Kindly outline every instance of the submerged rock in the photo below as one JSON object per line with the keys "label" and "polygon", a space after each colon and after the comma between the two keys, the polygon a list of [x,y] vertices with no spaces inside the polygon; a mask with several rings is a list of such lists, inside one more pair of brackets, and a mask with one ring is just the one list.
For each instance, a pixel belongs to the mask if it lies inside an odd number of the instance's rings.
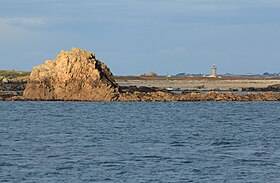
{"label": "submerged rock", "polygon": [[34,100],[68,100],[91,101],[113,101],[117,100],[119,93],[119,87],[115,81],[113,75],[108,67],[102,62],[95,58],[95,54],[77,48],[73,48],[70,52],[61,51],[61,53],[53,60],[46,60],[45,64],[34,67],[31,73],[29,81],[24,92],[24,98]]}

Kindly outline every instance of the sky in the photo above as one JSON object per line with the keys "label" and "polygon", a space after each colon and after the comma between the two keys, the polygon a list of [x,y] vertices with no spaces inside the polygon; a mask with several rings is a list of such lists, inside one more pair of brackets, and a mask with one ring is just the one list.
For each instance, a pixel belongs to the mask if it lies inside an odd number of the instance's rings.
{"label": "sky", "polygon": [[217,64],[219,74],[232,73],[238,74],[251,73],[280,73],[280,0],[0,0],[0,70],[9,69],[31,71],[32,67],[43,63],[48,59],[54,59],[61,50],[69,51],[72,47],[76,47],[94,52],[99,60],[103,61],[111,70],[114,75],[137,75],[152,71],[161,74],[194,73],[210,74],[212,64]]}

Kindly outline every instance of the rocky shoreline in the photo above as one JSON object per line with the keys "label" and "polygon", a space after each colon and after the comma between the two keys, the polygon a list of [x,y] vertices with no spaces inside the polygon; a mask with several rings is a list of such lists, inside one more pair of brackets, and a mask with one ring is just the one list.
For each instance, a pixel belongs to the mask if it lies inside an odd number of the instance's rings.
{"label": "rocky shoreline", "polygon": [[[161,102],[184,101],[192,101],[190,102],[199,101],[218,101],[222,102],[231,101],[247,102],[252,101],[280,101],[280,94],[278,93],[271,92],[259,93],[237,94],[232,93],[228,92],[226,93],[216,92],[198,93],[194,92],[181,94],[176,94],[168,92],[159,91],[157,92],[147,92],[121,93],[111,100],[109,101],[122,102]],[[90,100],[80,99],[82,100],[76,99],[71,100],[55,99],[32,99],[26,98],[22,96],[22,92],[0,92],[0,101],[108,101],[109,100]]]}
{"label": "rocky shoreline", "polygon": [[[280,101],[280,95],[276,89],[274,88],[277,92],[267,91],[269,89],[251,89],[258,92],[239,93],[225,92],[212,91],[204,92],[191,92],[185,91],[180,94],[173,93],[165,89],[161,89],[154,87],[140,87],[132,86],[130,87],[120,87],[119,93],[112,99],[107,101],[115,101],[126,102],[130,101],[135,102],[144,102],[155,101],[160,102],[183,101],[236,101],[244,102],[251,101]],[[17,86],[20,86],[19,88],[15,87],[11,87],[11,82],[8,86],[9,89],[16,88],[17,91],[4,91],[0,92],[0,101],[104,101],[106,100],[94,100],[76,99],[72,100],[54,99],[32,99],[24,97],[22,89],[26,83],[25,82],[19,85],[17,82]],[[4,86],[7,84],[1,84]]]}
{"label": "rocky shoreline", "polygon": [[109,68],[102,62],[98,60],[92,52],[88,52],[74,47],[70,52],[63,51],[57,56],[55,60],[48,60],[42,65],[34,67],[28,82],[24,81],[10,82],[0,82],[0,101],[118,101],[125,102],[129,101],[138,102],[144,102],[155,101],[159,102],[184,101],[263,101],[280,101],[280,85],[274,85],[263,88],[243,88],[248,93],[218,92],[220,91],[206,91],[202,92],[186,90],[180,93],[175,93],[168,90],[157,87],[137,86],[121,86],[116,82],[114,77]]}

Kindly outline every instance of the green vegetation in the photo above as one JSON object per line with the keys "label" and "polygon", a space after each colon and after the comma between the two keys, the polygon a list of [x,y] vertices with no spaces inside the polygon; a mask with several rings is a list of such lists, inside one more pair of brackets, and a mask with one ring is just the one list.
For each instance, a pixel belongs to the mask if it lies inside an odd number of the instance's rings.
{"label": "green vegetation", "polygon": [[0,77],[13,78],[22,77],[29,76],[31,72],[18,71],[12,70],[0,70]]}
{"label": "green vegetation", "polygon": [[158,75],[154,72],[150,72],[140,75],[142,76],[146,76],[153,77],[157,77]]}

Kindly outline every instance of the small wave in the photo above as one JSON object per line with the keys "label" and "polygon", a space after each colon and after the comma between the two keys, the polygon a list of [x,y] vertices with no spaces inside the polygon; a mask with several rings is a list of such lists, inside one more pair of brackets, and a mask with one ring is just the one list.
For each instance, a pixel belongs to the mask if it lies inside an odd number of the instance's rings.
{"label": "small wave", "polygon": [[259,157],[263,156],[267,154],[266,152],[256,152],[254,153],[253,154],[253,155]]}
{"label": "small wave", "polygon": [[163,157],[162,156],[152,155],[146,155],[148,156],[144,156],[141,158],[148,159],[162,159]]}
{"label": "small wave", "polygon": [[16,165],[6,162],[0,162],[0,167],[4,166],[8,167],[6,166],[14,166]]}
{"label": "small wave", "polygon": [[222,140],[220,141],[216,141],[211,144],[211,145],[216,146],[220,146],[231,145],[231,142]]}
{"label": "small wave", "polygon": [[123,163],[119,161],[102,161],[104,162],[99,162],[98,165],[100,165],[104,167],[110,168],[119,167],[123,165]]}
{"label": "small wave", "polygon": [[55,158],[60,157],[60,155],[48,155],[47,158]]}
{"label": "small wave", "polygon": [[53,171],[51,172],[47,172],[43,175],[49,176],[50,175],[60,175],[60,173],[58,172]]}
{"label": "small wave", "polygon": [[172,158],[168,157],[153,155],[147,155],[145,156],[141,156],[134,158],[134,161],[142,161],[145,160],[143,161],[147,160],[158,161],[169,160]]}
{"label": "small wave", "polygon": [[71,166],[62,166],[64,167],[60,167],[54,168],[58,171],[63,170],[70,170],[74,168]]}
{"label": "small wave", "polygon": [[97,147],[97,145],[85,145],[82,147],[86,148]]}
{"label": "small wave", "polygon": [[118,175],[122,175],[127,173],[127,171],[122,171],[118,173],[115,174]]}
{"label": "small wave", "polygon": [[185,142],[184,142],[174,141],[176,142],[171,142],[170,145],[174,147],[181,147],[185,146]]}
{"label": "small wave", "polygon": [[266,164],[267,162],[263,160],[257,159],[238,159],[234,161],[240,163],[257,164]]}

